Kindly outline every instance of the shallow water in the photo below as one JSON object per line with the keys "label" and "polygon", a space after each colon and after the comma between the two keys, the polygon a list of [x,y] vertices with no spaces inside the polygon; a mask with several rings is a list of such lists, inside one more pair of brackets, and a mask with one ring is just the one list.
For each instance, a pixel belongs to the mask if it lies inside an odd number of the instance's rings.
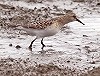
{"label": "shallow water", "polygon": [[[40,39],[37,39],[35,43],[34,41],[32,53],[31,51],[29,51],[28,47],[30,43],[35,37],[30,36],[26,35],[20,35],[20,34],[15,38],[9,38],[9,34],[0,32],[1,37],[0,38],[0,57],[4,57],[20,58],[24,59],[29,58],[34,62],[34,61],[38,63],[38,64],[42,64],[46,63],[47,64],[52,62],[53,63],[61,67],[68,67],[66,66],[73,68],[73,67],[78,69],[82,70],[86,68],[90,68],[90,69],[95,66],[95,67],[100,66],[99,64],[100,62],[100,56],[99,52],[100,48],[100,33],[99,35],[100,29],[99,31],[100,27],[99,25],[100,23],[100,18],[85,18],[80,20],[86,24],[84,25],[83,25],[77,22],[73,22],[68,24],[68,26],[69,28],[62,31],[58,33],[54,36],[47,38],[44,39],[44,44],[47,46],[43,49],[45,50],[41,50],[41,48]],[[22,47],[18,49],[16,47],[18,45]],[[91,64],[94,60],[95,62],[95,64]],[[9,44],[12,44],[12,46],[9,46]],[[70,31],[72,32],[67,32]],[[15,34],[14,36],[16,36]],[[11,35],[12,37],[12,34]]]}
{"label": "shallow water", "polygon": [[[40,41],[42,39],[37,39],[34,43],[32,53],[28,48],[28,47],[31,42],[35,37],[30,36],[25,34],[20,34],[18,30],[14,30],[10,29],[11,30],[1,28],[1,25],[0,28],[0,58],[12,58],[16,59],[20,58],[23,59],[23,60],[28,58],[32,63],[33,61],[33,65],[31,64],[33,67],[34,63],[41,64],[49,64],[51,63],[58,66],[62,68],[66,68],[66,67],[74,69],[74,67],[76,72],[76,69],[80,71],[81,70],[84,72],[92,69],[95,67],[100,67],[100,27],[100,17],[99,12],[100,12],[99,8],[95,7],[93,7],[91,8],[82,3],[74,3],[71,1],[67,0],[65,1],[49,2],[40,3],[34,4],[36,3],[27,3],[23,1],[15,1],[9,2],[11,1],[0,2],[0,4],[7,4],[16,7],[23,7],[29,9],[34,9],[34,7],[40,8],[43,7],[48,7],[48,5],[51,9],[51,12],[58,12],[53,9],[53,5],[57,5],[60,10],[59,12],[62,13],[62,9],[70,9],[74,11],[78,16],[79,14],[80,20],[86,25],[83,25],[77,22],[72,22],[68,24],[64,25],[68,27],[66,27],[62,28],[60,32],[55,35],[51,37],[48,37],[44,39],[44,44],[47,46],[43,49],[45,50],[41,50],[41,46]],[[11,14],[13,15],[9,17],[11,17],[14,15],[22,14],[24,12],[18,8],[17,9],[16,14],[14,10],[11,10]],[[10,15],[4,15],[1,13],[0,14],[2,18],[8,17]],[[3,12],[7,11],[9,9],[4,9]],[[93,8],[97,8],[97,10],[93,10]],[[15,16],[15,20],[19,20],[16,18]],[[30,15],[30,14],[28,15],[29,17]],[[2,9],[1,6],[0,8]],[[2,10],[0,11],[1,12],[2,12]],[[27,14],[27,10],[26,13]],[[88,11],[89,10],[91,11]],[[21,13],[18,13],[19,12]],[[20,47],[17,47],[18,46]],[[5,72],[5,69],[4,70]]]}

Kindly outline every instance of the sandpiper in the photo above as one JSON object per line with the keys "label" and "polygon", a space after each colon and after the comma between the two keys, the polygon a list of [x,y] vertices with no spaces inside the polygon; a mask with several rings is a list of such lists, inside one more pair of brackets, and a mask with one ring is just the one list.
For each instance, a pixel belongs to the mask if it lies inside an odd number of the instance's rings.
{"label": "sandpiper", "polygon": [[29,48],[32,52],[32,45],[35,40],[39,38],[42,38],[41,42],[42,46],[41,50],[42,49],[45,47],[45,46],[43,42],[43,39],[46,37],[52,36],[59,32],[62,27],[66,24],[73,21],[77,21],[83,24],[84,26],[84,23],[83,23],[79,20],[75,14],[76,13],[74,13],[71,11],[67,12],[66,14],[59,17],[53,18],[49,20],[46,20],[34,22],[34,23],[27,26],[28,25],[21,25],[22,28],[20,29],[22,29],[33,36],[37,36],[36,37],[31,43],[29,47]]}

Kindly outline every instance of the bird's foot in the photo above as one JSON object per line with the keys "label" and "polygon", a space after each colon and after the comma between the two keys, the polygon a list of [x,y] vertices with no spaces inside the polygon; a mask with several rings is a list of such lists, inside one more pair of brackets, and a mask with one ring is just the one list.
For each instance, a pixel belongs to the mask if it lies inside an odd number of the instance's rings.
{"label": "bird's foot", "polygon": [[32,46],[30,46],[28,47],[31,52],[32,50]]}
{"label": "bird's foot", "polygon": [[44,46],[45,47],[47,46],[43,44],[41,49],[43,50]]}

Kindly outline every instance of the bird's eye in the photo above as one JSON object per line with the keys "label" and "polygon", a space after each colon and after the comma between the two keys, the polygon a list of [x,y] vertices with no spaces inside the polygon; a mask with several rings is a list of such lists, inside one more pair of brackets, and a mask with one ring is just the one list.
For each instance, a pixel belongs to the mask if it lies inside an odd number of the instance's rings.
{"label": "bird's eye", "polygon": [[75,14],[73,17],[76,18]]}

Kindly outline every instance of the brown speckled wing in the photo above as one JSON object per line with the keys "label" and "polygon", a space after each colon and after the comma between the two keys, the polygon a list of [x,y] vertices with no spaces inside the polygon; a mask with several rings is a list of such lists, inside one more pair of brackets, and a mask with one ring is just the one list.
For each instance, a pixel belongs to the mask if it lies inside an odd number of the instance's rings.
{"label": "brown speckled wing", "polygon": [[52,24],[54,22],[51,20],[48,20],[44,21],[38,21],[33,23],[26,26],[26,25],[22,27],[27,28],[36,29],[41,30],[39,29],[44,29]]}

